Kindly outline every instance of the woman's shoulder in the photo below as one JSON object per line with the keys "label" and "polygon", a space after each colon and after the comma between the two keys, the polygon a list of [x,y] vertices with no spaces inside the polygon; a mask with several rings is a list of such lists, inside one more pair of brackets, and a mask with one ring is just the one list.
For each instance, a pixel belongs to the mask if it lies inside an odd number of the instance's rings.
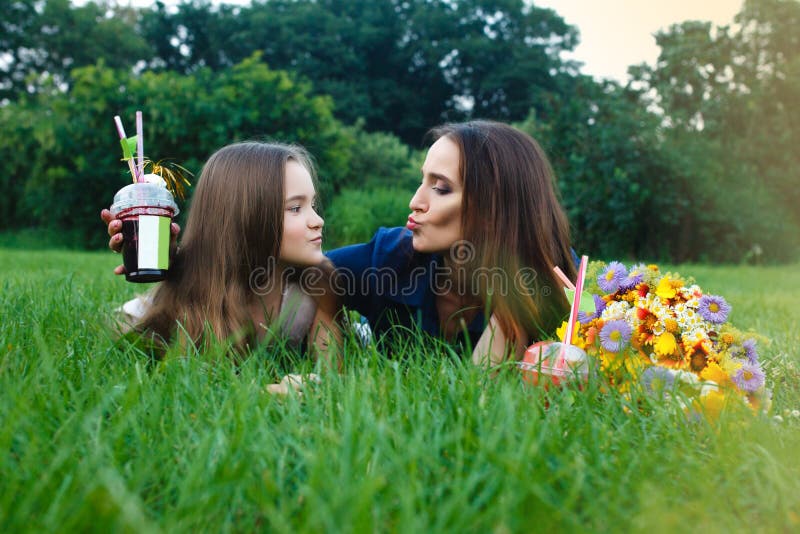
{"label": "woman's shoulder", "polygon": [[414,252],[412,242],[412,235],[410,231],[403,227],[392,227],[392,228],[380,227],[373,238],[375,245],[375,258],[381,262],[394,262],[398,261],[404,263],[414,256]]}

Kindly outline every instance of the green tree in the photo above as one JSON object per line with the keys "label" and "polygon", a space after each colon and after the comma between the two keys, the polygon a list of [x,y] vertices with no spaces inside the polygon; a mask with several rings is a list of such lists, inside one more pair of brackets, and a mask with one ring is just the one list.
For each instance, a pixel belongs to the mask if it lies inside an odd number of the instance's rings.
{"label": "green tree", "polygon": [[142,15],[142,33],[160,54],[151,64],[189,72],[201,65],[221,69],[259,49],[267,62],[276,67],[295,71],[311,80],[317,92],[332,96],[337,117],[351,124],[363,118],[366,130],[393,132],[406,142],[418,146],[425,131],[435,123],[475,116],[508,120],[525,118],[537,92],[555,90],[552,73],[568,68],[559,58],[560,51],[571,49],[577,42],[577,33],[554,12],[516,0],[273,0],[244,7],[223,6],[213,7],[204,1],[185,2],[173,13],[159,4]]}
{"label": "green tree", "polygon": [[92,64],[101,59],[110,67],[118,69],[131,67],[139,61],[151,57],[151,49],[136,30],[137,11],[129,7],[90,2],[80,7],[73,7],[69,0],[11,0],[8,6],[3,8],[3,16],[0,20],[0,48],[7,56],[0,64],[0,100],[17,98],[21,93],[37,91],[44,79],[50,78],[58,84],[70,84],[70,69]]}
{"label": "green tree", "polygon": [[639,95],[612,82],[599,83],[588,77],[561,77],[562,89],[545,98],[520,127],[533,135],[543,145],[553,164],[564,205],[571,223],[575,247],[582,252],[606,258],[661,258],[684,259],[692,256],[679,230],[690,211],[690,197],[686,192],[687,180],[676,168],[670,155],[662,150],[659,140],[658,117],[647,111],[639,102]]}
{"label": "green tree", "polygon": [[709,23],[687,22],[673,26],[656,36],[661,51],[656,67],[640,66],[632,70],[647,104],[660,107],[665,117],[664,142],[683,157],[685,168],[697,177],[695,189],[712,198],[709,214],[703,225],[710,238],[727,250],[726,259],[739,259],[755,246],[766,250],[769,257],[788,260],[796,255],[800,241],[800,215],[796,207],[800,201],[800,125],[800,38],[796,31],[800,21],[800,3],[794,0],[748,0],[736,18],[736,28],[714,27]]}

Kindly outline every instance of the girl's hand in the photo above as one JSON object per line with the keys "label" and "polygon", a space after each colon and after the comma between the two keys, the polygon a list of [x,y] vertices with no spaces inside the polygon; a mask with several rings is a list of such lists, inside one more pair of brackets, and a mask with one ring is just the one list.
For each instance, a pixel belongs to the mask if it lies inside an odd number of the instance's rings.
{"label": "girl's hand", "polygon": [[318,375],[312,373],[307,375],[293,374],[285,375],[279,384],[269,384],[267,387],[267,392],[274,395],[286,395],[291,392],[295,392],[301,395],[303,390],[308,383],[320,383],[321,381]]}

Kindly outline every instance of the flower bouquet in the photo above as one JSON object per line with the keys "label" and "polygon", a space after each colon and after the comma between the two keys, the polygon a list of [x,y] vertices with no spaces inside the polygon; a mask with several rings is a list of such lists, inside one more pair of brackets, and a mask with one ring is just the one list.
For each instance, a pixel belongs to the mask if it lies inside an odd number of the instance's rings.
{"label": "flower bouquet", "polygon": [[587,276],[586,294],[576,287],[575,300],[592,304],[577,312],[575,326],[571,329],[568,320],[556,334],[564,340],[569,339],[569,344],[583,349],[608,384],[626,394],[636,387],[660,398],[674,398],[687,409],[701,409],[714,416],[726,403],[736,402],[757,410],[769,410],[770,398],[757,350],[757,336],[737,330],[727,321],[731,308],[722,296],[706,294],[698,285],[676,273],[662,273],[656,265],[636,265],[628,269],[620,262],[593,262]]}

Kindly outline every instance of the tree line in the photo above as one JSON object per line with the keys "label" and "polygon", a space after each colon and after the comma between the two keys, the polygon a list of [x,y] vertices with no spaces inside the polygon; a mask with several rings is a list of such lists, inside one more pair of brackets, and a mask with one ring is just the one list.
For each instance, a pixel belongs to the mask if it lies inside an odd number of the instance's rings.
{"label": "tree line", "polygon": [[66,245],[101,246],[96,209],[125,183],[111,118],[144,109],[148,156],[172,158],[197,173],[203,160],[219,146],[239,139],[268,138],[303,143],[318,159],[331,245],[366,239],[377,224],[400,225],[418,176],[426,130],[440,122],[484,118],[513,122],[539,139],[551,157],[578,249],[599,257],[724,261],[795,259],[799,248],[800,88],[799,3],[795,0],[747,0],[731,27],[715,27],[708,22],[689,21],[669,27],[656,36],[661,52],[656,66],[631,66],[631,81],[624,85],[581,75],[577,65],[561,57],[578,43],[579,32],[554,11],[520,0],[271,0],[236,6],[193,0],[171,8],[157,1],[152,8],[138,9],[101,1],[74,7],[68,0],[12,0],[0,27],[0,230],[40,227],[58,231]]}

